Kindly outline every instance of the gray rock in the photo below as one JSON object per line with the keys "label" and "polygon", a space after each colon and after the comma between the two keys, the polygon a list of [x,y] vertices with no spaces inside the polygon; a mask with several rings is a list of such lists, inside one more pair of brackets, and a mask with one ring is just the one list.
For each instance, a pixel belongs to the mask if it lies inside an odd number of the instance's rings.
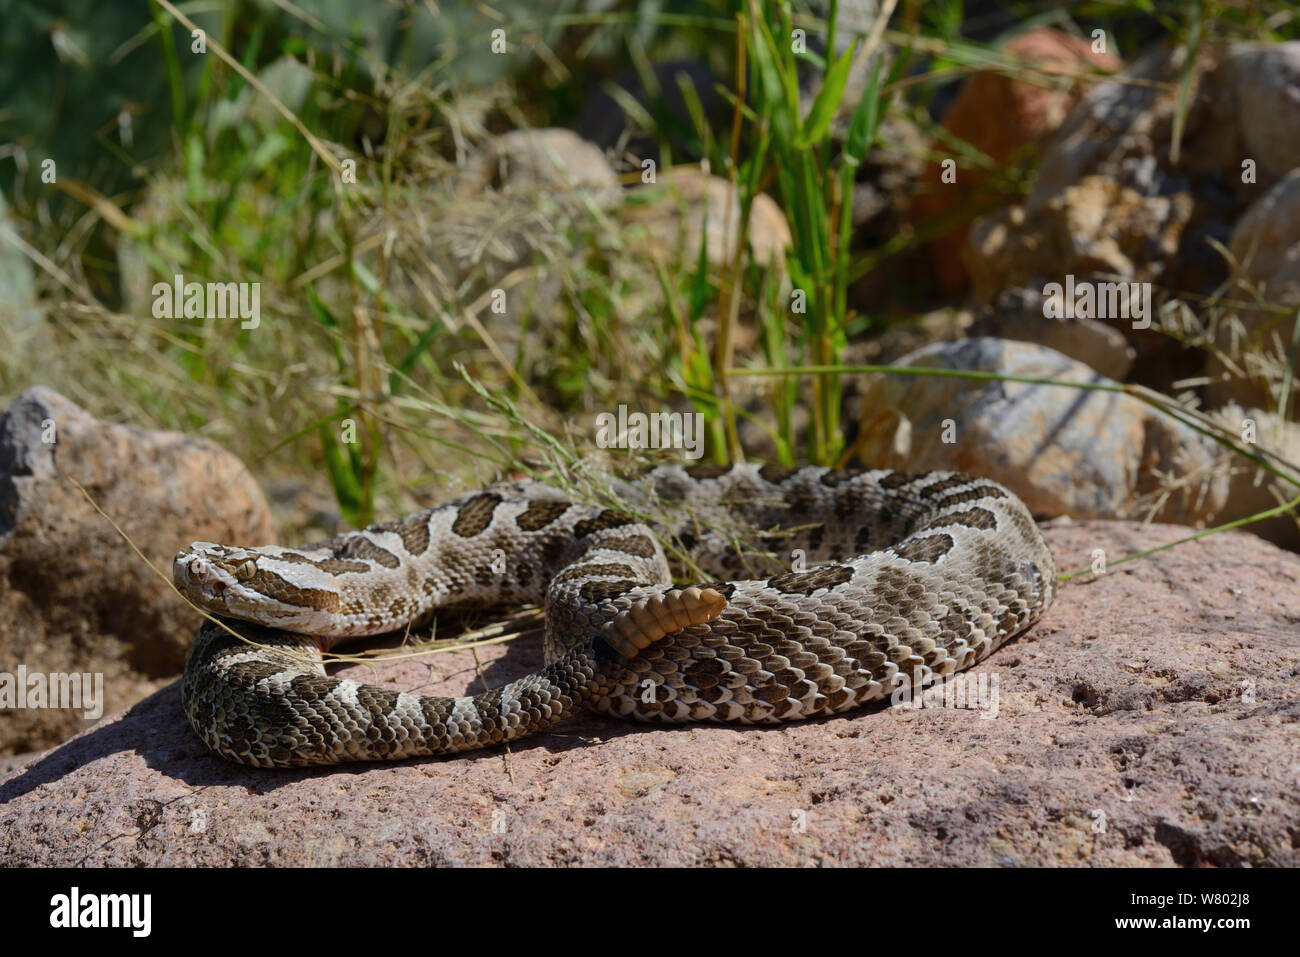
{"label": "gray rock", "polygon": [[1235,43],[1230,46],[1219,70],[1213,90],[1219,104],[1219,115],[1230,118],[1239,135],[1244,154],[1240,159],[1252,158],[1256,161],[1261,182],[1267,183],[1284,175],[1300,162],[1300,40],[1277,44]]}
{"label": "gray rock", "polygon": [[968,333],[973,336],[1008,339],[1038,344],[1077,360],[1110,379],[1123,380],[1133,363],[1135,351],[1120,331],[1097,320],[1088,318],[1048,318],[1042,293],[1034,289],[1012,288],[1002,291],[995,308],[977,318]]}
{"label": "gray rock", "polygon": [[[956,469],[996,479],[1015,491],[1036,515],[1081,518],[1151,517],[1193,524],[1218,514],[1227,502],[1227,481],[1218,468],[1218,449],[1193,430],[1157,413],[1139,400],[1122,394],[1010,382],[915,375],[880,375],[869,379],[862,385],[859,460],[864,464],[909,470]],[[1080,362],[1040,345],[989,338],[934,343],[900,358],[894,365],[977,371],[1054,381],[1105,384],[1110,381]],[[1166,493],[1157,472],[1179,478],[1179,485]]]}
{"label": "gray rock", "polygon": [[[1228,249],[1242,266],[1244,275],[1255,283],[1274,285],[1274,278],[1280,274],[1294,275],[1296,262],[1300,259],[1300,166],[1281,179],[1249,208],[1234,227]],[[1295,158],[1300,162],[1300,153]]]}
{"label": "gray rock", "polygon": [[1261,301],[1266,305],[1236,308],[1230,321],[1219,326],[1218,347],[1234,357],[1237,368],[1246,373],[1219,378],[1227,369],[1217,355],[1211,357],[1207,370],[1214,379],[1207,388],[1207,401],[1213,408],[1232,402],[1255,407],[1275,407],[1281,392],[1282,380],[1289,364],[1289,333],[1296,307],[1300,305],[1300,167],[1281,179],[1246,211],[1234,228],[1228,248],[1240,268],[1236,279],[1239,291],[1232,299],[1249,303]]}
{"label": "gray rock", "polygon": [[[1203,44],[1191,69],[1192,80],[1177,162],[1173,160],[1179,86],[1189,62],[1185,48],[1155,49],[1112,80],[1097,84],[1082,97],[1046,147],[1035,184],[1025,202],[979,220],[973,225],[964,254],[979,300],[991,304],[1005,288],[1062,281],[1068,273],[1080,279],[1112,277],[1149,282],[1176,295],[1209,294],[1231,277],[1216,244],[1225,244],[1248,206],[1297,163],[1300,122],[1285,122],[1300,117],[1300,43],[1275,45]],[[1135,370],[1143,382],[1168,392],[1173,382],[1202,373],[1203,356],[1167,337],[1114,323],[1136,349]],[[1243,161],[1256,161],[1256,180],[1243,182]],[[1243,401],[1256,402],[1259,396],[1235,395]]]}
{"label": "gray rock", "polygon": [[461,191],[477,193],[489,187],[504,194],[541,190],[567,200],[565,204],[578,208],[588,199],[600,208],[608,208],[619,202],[621,193],[618,178],[600,149],[569,130],[557,128],[512,130],[487,142],[468,160],[459,187]]}
{"label": "gray rock", "polygon": [[1139,59],[1114,78],[1100,82],[1086,92],[1056,132],[1042,158],[1035,184],[1024,205],[1031,216],[1088,174],[1102,175],[1146,197],[1173,192],[1162,162],[1152,160],[1168,136],[1175,104],[1174,87],[1186,64],[1187,51],[1180,47],[1154,50]]}

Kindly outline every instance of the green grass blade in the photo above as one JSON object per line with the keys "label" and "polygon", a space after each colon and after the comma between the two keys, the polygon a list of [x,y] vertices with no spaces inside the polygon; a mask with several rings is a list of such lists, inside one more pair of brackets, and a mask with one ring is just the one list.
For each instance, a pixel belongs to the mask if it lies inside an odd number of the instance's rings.
{"label": "green grass blade", "polygon": [[832,64],[806,118],[800,136],[795,145],[800,149],[821,143],[826,136],[838,110],[848,78],[853,56],[857,48],[856,42]]}

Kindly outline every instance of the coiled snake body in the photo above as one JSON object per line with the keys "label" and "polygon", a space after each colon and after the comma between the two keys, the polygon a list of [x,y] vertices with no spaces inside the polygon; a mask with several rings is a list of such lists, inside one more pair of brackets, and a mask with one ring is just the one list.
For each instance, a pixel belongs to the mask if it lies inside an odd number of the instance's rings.
{"label": "coiled snake body", "polygon": [[[459,752],[516,739],[586,708],[647,721],[772,723],[840,712],[969,667],[1041,617],[1055,594],[1054,560],[1025,506],[1000,484],[960,474],[741,466],[658,467],[624,489],[632,504],[671,507],[674,519],[655,530],[620,510],[570,502],[561,491],[534,482],[497,486],[415,515],[302,548],[244,548],[196,542],[176,556],[173,575],[181,591],[255,644],[242,641],[211,621],[202,626],[187,662],[181,694],[190,723],[211,749],[232,761],[261,766],[317,765]],[[319,654],[339,639],[394,630],[443,608],[544,601],[546,667],[500,688],[462,699],[407,694],[326,676]],[[718,583],[674,587],[660,535]]]}

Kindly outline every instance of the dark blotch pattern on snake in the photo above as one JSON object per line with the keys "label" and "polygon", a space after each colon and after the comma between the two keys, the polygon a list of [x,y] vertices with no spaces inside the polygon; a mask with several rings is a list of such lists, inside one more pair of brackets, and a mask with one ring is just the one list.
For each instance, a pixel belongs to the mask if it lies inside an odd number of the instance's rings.
{"label": "dark blotch pattern on snake", "polygon": [[[210,748],[232,761],[261,766],[319,765],[460,752],[510,741],[586,709],[645,721],[774,723],[840,712],[887,697],[899,686],[928,683],[969,667],[1042,617],[1055,593],[1054,561],[1023,503],[996,482],[955,474],[744,466],[660,467],[618,487],[629,512],[569,502],[561,491],[532,482],[504,484],[415,515],[302,548],[248,548],[196,542],[177,556],[173,573],[180,590],[249,641],[209,621],[200,631],[186,665],[181,695],[190,723]],[[545,603],[545,668],[477,697],[450,698],[401,693],[327,676],[319,654],[341,639],[390,631],[427,618],[438,609],[503,603]],[[675,587],[663,543],[674,542],[713,583]],[[652,529],[632,515],[667,511],[672,519]]]}

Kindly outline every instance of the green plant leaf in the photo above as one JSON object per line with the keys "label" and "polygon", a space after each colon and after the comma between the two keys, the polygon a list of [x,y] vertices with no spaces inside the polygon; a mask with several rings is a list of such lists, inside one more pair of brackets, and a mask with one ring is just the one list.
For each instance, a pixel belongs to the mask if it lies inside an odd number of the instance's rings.
{"label": "green plant leaf", "polygon": [[313,285],[307,288],[309,306],[314,316],[327,330],[341,377],[345,376],[347,365],[338,333],[339,325],[337,320],[317,294]]}
{"label": "green plant leaf", "polygon": [[693,324],[702,317],[711,298],[711,293],[708,272],[709,268],[708,259],[707,209],[701,207],[700,247],[695,270],[691,276],[688,288],[688,320]]}
{"label": "green plant leaf", "polygon": [[874,140],[879,118],[879,82],[881,69],[879,65],[872,73],[869,84],[857,106],[853,115],[843,151],[844,162],[855,169],[864,159]]}
{"label": "green plant leaf", "polygon": [[345,454],[344,448],[327,425],[322,424],[318,430],[323,456],[333,491],[343,517],[357,528],[365,523],[364,495],[354,467],[352,456]]}
{"label": "green plant leaf", "polygon": [[417,340],[397,364],[390,376],[390,391],[394,393],[399,392],[404,378],[409,374],[418,360],[430,347],[438,336],[446,330],[442,314],[438,314],[429,319],[425,328]]}
{"label": "green plant leaf", "polygon": [[799,126],[797,86],[794,76],[794,63],[791,55],[787,70],[782,69],[784,63],[782,48],[778,46],[768,25],[760,15],[752,19],[754,34],[750,52],[756,75],[755,101],[761,115],[770,122],[773,135],[778,142],[791,143]]}
{"label": "green plant leaf", "polygon": [[837,59],[827,72],[825,80],[815,99],[803,126],[797,145],[803,147],[821,142],[826,136],[840,104],[847,81],[853,56],[857,48],[856,42]]}

